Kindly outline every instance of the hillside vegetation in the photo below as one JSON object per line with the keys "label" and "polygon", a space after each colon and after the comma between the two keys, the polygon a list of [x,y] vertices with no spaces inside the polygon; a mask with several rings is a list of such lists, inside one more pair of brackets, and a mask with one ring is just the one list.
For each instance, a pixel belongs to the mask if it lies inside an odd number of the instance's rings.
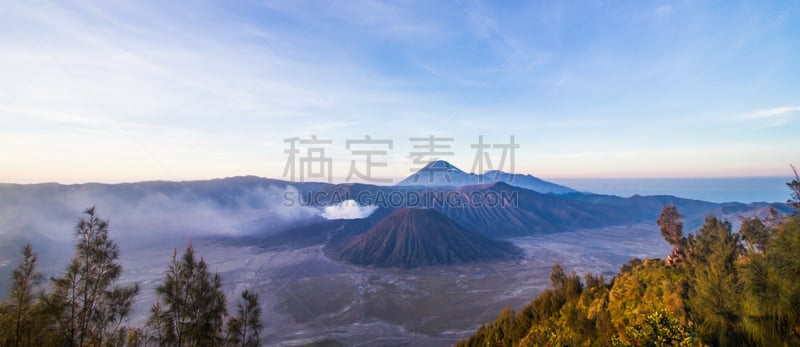
{"label": "hillside vegetation", "polygon": [[[731,223],[709,216],[698,230],[684,238],[682,217],[674,206],[666,206],[658,220],[664,239],[675,247],[667,259],[633,259],[623,266],[616,277],[608,280],[601,275],[586,274],[582,278],[575,273],[566,274],[560,265],[554,265],[551,272],[551,288],[542,293],[517,312],[507,308],[491,323],[480,327],[473,336],[459,342],[456,346],[800,346],[800,217],[797,213],[781,217],[775,212],[765,219],[754,218],[742,219],[739,231],[733,233]],[[789,182],[794,208],[800,208],[800,179]]]}

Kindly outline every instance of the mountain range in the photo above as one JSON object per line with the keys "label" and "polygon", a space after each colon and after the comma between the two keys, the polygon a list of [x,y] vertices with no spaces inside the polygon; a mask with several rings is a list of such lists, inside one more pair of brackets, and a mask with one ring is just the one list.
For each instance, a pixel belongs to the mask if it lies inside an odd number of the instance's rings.
{"label": "mountain range", "polygon": [[518,187],[527,189],[542,193],[546,193],[563,194],[577,192],[574,189],[543,180],[528,174],[527,175],[503,172],[499,170],[493,170],[487,171],[481,174],[467,173],[448,162],[443,160],[437,160],[431,162],[413,174],[396,184],[400,186],[431,187],[454,187],[502,182]]}
{"label": "mountain range", "polygon": [[[765,216],[771,207],[788,214],[793,209],[784,203],[714,203],[671,196],[640,196],[624,197],[583,193],[527,175],[499,173],[496,181],[476,185],[478,175],[468,174],[447,162],[436,161],[396,185],[384,186],[356,183],[337,184],[293,182],[248,176],[202,181],[64,185],[56,184],[0,185],[0,208],[9,222],[0,227],[5,240],[18,239],[36,231],[39,244],[53,235],[53,226],[58,225],[64,239],[72,235],[63,225],[70,225],[81,210],[94,204],[112,218],[122,237],[143,237],[144,232],[159,238],[172,231],[179,235],[204,235],[237,245],[249,244],[267,248],[286,248],[321,247],[330,258],[361,265],[411,267],[503,259],[515,252],[504,245],[503,239],[622,225],[652,224],[665,204],[674,204],[685,217],[686,230],[691,230],[702,223],[705,216],[711,214],[736,222],[739,216]],[[353,219],[327,219],[322,212],[327,208],[352,199],[360,205],[372,205],[372,213]],[[476,198],[485,199],[489,197],[501,198],[497,204],[476,203]],[[431,184],[418,181],[428,176],[433,177]],[[443,184],[444,174],[449,174],[449,183]],[[298,200],[287,201],[289,194]],[[529,188],[538,183],[538,189]],[[385,199],[394,196],[400,200]],[[359,197],[371,198],[359,201]]]}

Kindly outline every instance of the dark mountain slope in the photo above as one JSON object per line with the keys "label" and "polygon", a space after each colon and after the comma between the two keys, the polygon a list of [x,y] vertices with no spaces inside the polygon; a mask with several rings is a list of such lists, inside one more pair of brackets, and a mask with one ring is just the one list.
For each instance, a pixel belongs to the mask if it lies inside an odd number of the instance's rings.
{"label": "dark mountain slope", "polygon": [[447,265],[507,258],[517,255],[521,251],[509,243],[491,239],[469,231],[435,210],[427,209],[404,208],[396,210],[362,234],[355,236],[350,241],[330,246],[328,254],[333,258],[359,265],[382,267],[399,267],[412,268],[431,265]]}
{"label": "dark mountain slope", "polygon": [[[509,185],[501,182],[491,184],[461,187],[453,191],[459,196],[452,200],[469,201],[467,205],[447,204],[436,207],[439,211],[472,231],[495,237],[509,237],[529,235],[539,233],[552,233],[584,228],[593,228],[614,225],[638,223],[646,220],[635,214],[628,214],[613,207],[588,201],[565,199],[558,195],[543,194]],[[493,203],[493,199],[505,200],[499,203]]]}

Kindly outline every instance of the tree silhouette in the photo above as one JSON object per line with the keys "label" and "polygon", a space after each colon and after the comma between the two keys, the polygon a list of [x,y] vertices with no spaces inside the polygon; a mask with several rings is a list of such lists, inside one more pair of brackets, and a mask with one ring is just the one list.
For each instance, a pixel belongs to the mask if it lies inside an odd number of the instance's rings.
{"label": "tree silhouette", "polygon": [[37,269],[37,258],[30,244],[26,243],[23,249],[23,258],[12,272],[12,285],[9,292],[8,301],[2,305],[0,317],[0,331],[2,331],[2,338],[0,338],[0,345],[19,347],[24,346],[35,346],[41,344],[41,340],[37,338],[43,328],[36,307],[39,302],[37,295],[33,290],[43,281],[43,276]]}
{"label": "tree silhouette", "polygon": [[786,184],[791,192],[791,198],[787,202],[791,204],[799,210],[795,212],[797,214],[800,209],[800,174],[799,176],[797,170],[794,165],[790,165],[792,169],[794,175],[794,179]]}
{"label": "tree silhouette", "polygon": [[762,252],[766,249],[767,242],[770,235],[770,229],[762,220],[756,217],[744,218],[741,220],[740,233],[742,237],[747,243],[748,249],[751,253]]}
{"label": "tree silhouette", "polygon": [[225,296],[222,290],[221,280],[218,274],[211,274],[204,259],[197,259],[193,247],[189,244],[180,260],[175,251],[162,283],[156,290],[159,300],[151,309],[151,315],[147,324],[155,331],[154,338],[158,346],[217,346],[223,343],[222,329],[224,318],[226,314]]}
{"label": "tree silhouette", "polygon": [[680,246],[683,238],[683,224],[682,219],[685,217],[679,213],[674,205],[665,205],[662,209],[656,223],[660,228],[661,234],[668,243],[674,246]]}
{"label": "tree silhouette", "polygon": [[96,215],[95,207],[91,207],[84,212],[86,216],[80,219],[74,229],[77,241],[76,252],[65,273],[60,277],[52,279],[53,291],[47,298],[48,309],[52,311],[59,332],[62,345],[74,347],[93,346],[101,346],[108,343],[110,339],[117,337],[123,321],[131,311],[133,300],[139,289],[138,285],[122,286],[115,285],[122,272],[122,265],[118,262],[119,252],[117,245],[109,236],[109,222],[101,219]]}
{"label": "tree silhouette", "polygon": [[739,283],[736,262],[740,254],[739,241],[739,235],[731,233],[731,224],[726,221],[722,221],[712,216],[707,216],[703,226],[695,232],[695,236],[690,244],[687,259],[690,287],[688,304],[694,321],[698,324],[698,328],[706,338],[707,342],[713,345],[731,345],[739,341],[743,341],[747,338],[740,329],[741,317],[741,287]]}
{"label": "tree silhouette", "polygon": [[226,345],[231,346],[252,347],[259,346],[260,332],[263,328],[260,320],[261,310],[258,300],[258,294],[246,290],[241,293],[241,297],[236,306],[237,310],[236,316],[230,319],[227,324],[227,332]]}

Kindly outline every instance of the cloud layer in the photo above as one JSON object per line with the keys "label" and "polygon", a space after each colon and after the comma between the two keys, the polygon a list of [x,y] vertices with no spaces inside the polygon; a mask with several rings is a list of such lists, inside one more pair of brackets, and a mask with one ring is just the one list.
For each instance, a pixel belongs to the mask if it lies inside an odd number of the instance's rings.
{"label": "cloud layer", "polygon": [[262,185],[251,188],[211,194],[188,185],[161,186],[145,183],[130,185],[89,185],[67,186],[49,184],[30,186],[0,186],[0,237],[8,239],[19,237],[26,238],[40,236],[55,240],[68,240],[72,238],[72,228],[84,209],[95,205],[100,217],[110,219],[112,231],[115,238],[153,238],[175,236],[187,238],[205,235],[220,235],[233,236],[250,233],[267,233],[290,223],[317,215],[319,211],[310,207],[296,206],[289,207],[282,204],[282,197],[287,190],[295,190],[292,186],[285,187]]}

